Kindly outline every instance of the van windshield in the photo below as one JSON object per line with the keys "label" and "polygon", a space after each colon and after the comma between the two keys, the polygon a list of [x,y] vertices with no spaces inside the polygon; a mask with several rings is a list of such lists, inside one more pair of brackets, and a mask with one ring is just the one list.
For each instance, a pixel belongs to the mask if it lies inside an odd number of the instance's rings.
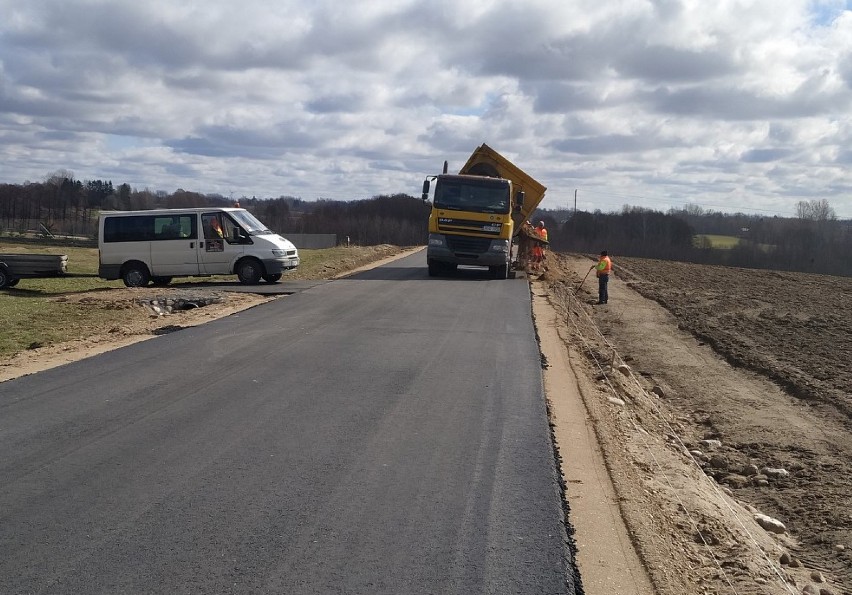
{"label": "van windshield", "polygon": [[273,232],[246,210],[241,210],[237,211],[230,211],[229,215],[238,222],[239,225],[250,235],[261,235],[272,234]]}

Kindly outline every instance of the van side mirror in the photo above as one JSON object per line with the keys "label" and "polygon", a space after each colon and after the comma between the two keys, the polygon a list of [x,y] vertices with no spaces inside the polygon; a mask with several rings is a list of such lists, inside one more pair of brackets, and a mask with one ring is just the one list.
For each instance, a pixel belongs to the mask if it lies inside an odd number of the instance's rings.
{"label": "van side mirror", "polygon": [[422,194],[422,199],[424,202],[428,200],[428,196],[430,189],[430,182],[427,178],[423,183]]}

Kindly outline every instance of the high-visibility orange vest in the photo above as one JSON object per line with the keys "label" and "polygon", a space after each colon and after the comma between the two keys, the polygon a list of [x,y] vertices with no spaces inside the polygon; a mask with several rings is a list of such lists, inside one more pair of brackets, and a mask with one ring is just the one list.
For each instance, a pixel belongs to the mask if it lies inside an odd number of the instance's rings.
{"label": "high-visibility orange vest", "polygon": [[611,271],[612,265],[611,259],[607,256],[605,256],[600,258],[599,262],[596,268],[596,275],[599,276],[605,275],[609,275]]}

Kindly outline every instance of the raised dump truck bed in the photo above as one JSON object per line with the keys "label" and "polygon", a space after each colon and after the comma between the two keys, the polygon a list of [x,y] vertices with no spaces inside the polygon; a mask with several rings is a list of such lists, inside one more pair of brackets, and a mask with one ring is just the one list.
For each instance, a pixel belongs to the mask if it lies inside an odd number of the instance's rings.
{"label": "raised dump truck bed", "polygon": [[68,255],[16,254],[0,253],[0,289],[17,285],[18,281],[23,278],[38,278],[64,276],[67,272]]}

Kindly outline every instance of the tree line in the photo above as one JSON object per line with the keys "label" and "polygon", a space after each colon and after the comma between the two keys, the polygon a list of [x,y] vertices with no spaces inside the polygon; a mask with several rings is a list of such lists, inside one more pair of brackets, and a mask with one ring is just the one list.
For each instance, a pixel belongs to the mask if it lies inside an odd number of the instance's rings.
{"label": "tree line", "polygon": [[426,243],[429,206],[420,199],[405,194],[383,195],[361,200],[345,201],[322,200],[311,202],[292,197],[264,199],[242,197],[236,200],[217,194],[205,194],[179,189],[171,193],[160,191],[136,190],[125,184],[114,187],[112,181],[98,180],[78,181],[69,172],[60,171],[46,177],[45,181],[20,184],[0,184],[0,232],[9,235],[22,235],[33,232],[47,232],[59,236],[97,238],[97,214],[102,210],[145,210],[159,208],[219,207],[233,206],[236,202],[251,212],[274,231],[283,235],[290,233],[311,233],[336,234],[340,242],[348,241],[361,245],[393,244],[398,245],[421,245]]}
{"label": "tree line", "polygon": [[[595,254],[604,249],[615,255],[687,261],[699,263],[808,272],[852,276],[852,221],[840,221],[826,200],[800,201],[795,207],[795,218],[771,217],[705,211],[696,205],[662,212],[626,205],[620,212],[540,210],[532,218],[546,221],[553,250]],[[71,173],[61,169],[39,182],[0,185],[0,233],[21,235],[44,228],[54,235],[96,238],[99,210],[138,210],[158,208],[215,207],[233,206],[234,199],[217,194],[205,194],[179,189],[174,192],[134,190],[127,183],[116,186],[109,180],[76,181]],[[308,233],[337,234],[338,241],[364,245],[425,245],[430,204],[405,193],[348,201],[306,201],[288,196],[266,199],[240,197],[237,201],[279,234]],[[709,242],[695,242],[696,234],[713,234],[737,237],[736,245],[727,250],[714,249]]]}
{"label": "tree line", "polygon": [[[796,217],[772,217],[704,211],[699,208],[673,209],[665,213],[637,207],[625,206],[621,212],[607,213],[599,212],[541,211],[542,218],[547,221],[553,250],[597,254],[603,249],[615,255],[630,256],[740,267],[852,276],[852,221],[838,220],[827,201],[801,201],[796,206]],[[695,241],[703,235],[720,235],[733,237],[736,243],[728,249],[714,248],[710,240]]]}

